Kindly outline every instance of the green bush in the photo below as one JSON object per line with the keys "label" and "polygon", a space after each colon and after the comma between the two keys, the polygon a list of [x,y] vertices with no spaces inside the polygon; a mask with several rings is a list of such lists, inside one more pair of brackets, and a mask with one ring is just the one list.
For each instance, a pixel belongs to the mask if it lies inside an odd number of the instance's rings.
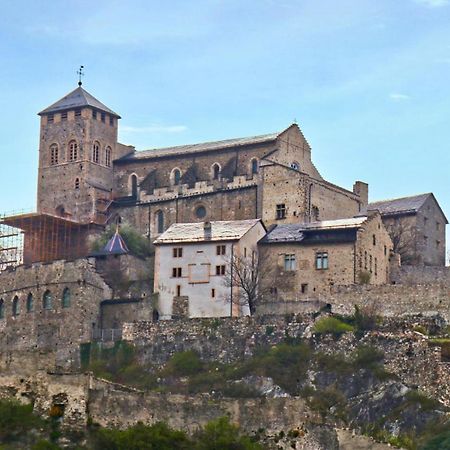
{"label": "green bush", "polygon": [[57,445],[47,440],[41,440],[31,447],[31,450],[59,450],[62,448]]}
{"label": "green bush", "polygon": [[0,442],[7,442],[13,439],[20,434],[23,434],[34,428],[42,427],[45,425],[45,421],[33,414],[33,405],[23,405],[14,400],[0,400]]}
{"label": "green bush", "polygon": [[407,393],[406,397],[408,402],[420,406],[421,411],[428,411],[438,409],[440,405],[439,401],[429,397],[423,393],[416,390],[412,390]]}
{"label": "green bush", "polygon": [[343,420],[346,420],[346,408],[347,400],[344,394],[338,389],[332,386],[331,386],[323,390],[317,390],[306,400],[310,408],[320,413],[322,417],[325,417],[331,413],[331,408],[333,408],[333,415]]}
{"label": "green bush", "polygon": [[230,423],[229,418],[223,417],[210,422],[201,430],[194,435],[195,443],[192,448],[196,450],[263,450],[262,446],[256,442],[253,441],[250,437],[241,435],[238,427]]}
{"label": "green bush", "polygon": [[187,376],[197,374],[205,367],[199,356],[195,351],[189,350],[190,351],[179,352],[174,354],[167,364],[164,372],[168,375],[179,376]]}
{"label": "green bush", "polygon": [[356,331],[360,333],[367,331],[373,330],[377,324],[377,317],[374,312],[369,309],[371,308],[363,308],[357,305],[354,305],[355,311],[353,315],[353,322],[356,328]]}
{"label": "green bush", "polygon": [[450,450],[450,430],[447,430],[431,438],[424,446],[420,447],[420,450]]}
{"label": "green bush", "polygon": [[313,329],[313,333],[319,335],[326,334],[330,334],[334,336],[334,337],[338,337],[347,332],[352,332],[356,329],[353,326],[341,320],[334,317],[327,316],[319,319],[314,325]]}
{"label": "green bush", "polygon": [[359,368],[370,369],[374,369],[382,365],[384,357],[384,353],[376,348],[372,346],[365,345],[361,345],[353,352],[352,357],[353,362],[355,367]]}
{"label": "green bush", "polygon": [[[121,225],[119,232],[126,244],[131,254],[143,258],[145,258],[152,255],[150,241],[141,234],[135,229],[128,225]],[[115,225],[111,225],[104,231],[98,239],[93,242],[92,247],[93,252],[102,250],[117,230]]]}

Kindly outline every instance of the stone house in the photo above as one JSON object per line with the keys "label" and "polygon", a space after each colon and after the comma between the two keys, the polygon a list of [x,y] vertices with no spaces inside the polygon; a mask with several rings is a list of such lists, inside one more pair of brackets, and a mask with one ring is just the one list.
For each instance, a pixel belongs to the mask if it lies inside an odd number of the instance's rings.
{"label": "stone house", "polygon": [[249,306],[240,302],[240,286],[231,286],[229,275],[232,262],[237,258],[254,258],[258,242],[265,234],[265,229],[260,219],[235,221],[219,221],[196,223],[173,224],[154,241],[155,247],[154,291],[159,297],[157,307],[160,319],[169,319],[173,317],[235,317],[249,314]]}
{"label": "stone house", "polygon": [[402,265],[445,266],[445,228],[448,221],[435,197],[431,192],[414,196],[374,202],[368,205],[368,211],[379,211],[382,217],[383,222],[390,234],[394,245],[394,251],[400,255]]}
{"label": "stone house", "polygon": [[294,301],[316,298],[330,291],[331,287],[341,285],[350,285],[359,283],[382,284],[389,282],[389,259],[392,248],[392,243],[379,214],[375,213],[369,217],[365,216],[345,219],[297,224],[282,224],[274,226],[259,243],[259,253],[266,266],[275,268],[272,275],[262,280],[261,290],[266,302],[279,301]]}

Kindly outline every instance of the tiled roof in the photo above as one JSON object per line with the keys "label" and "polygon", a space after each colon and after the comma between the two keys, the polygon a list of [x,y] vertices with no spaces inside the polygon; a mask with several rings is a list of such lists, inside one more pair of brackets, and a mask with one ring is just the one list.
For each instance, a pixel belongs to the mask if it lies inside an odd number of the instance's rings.
{"label": "tiled roof", "polygon": [[[193,223],[177,223],[173,224],[153,242],[156,244],[183,243],[209,241],[238,240],[243,236],[254,226],[261,220],[252,218],[251,220],[227,221],[220,221]],[[209,230],[204,224],[211,225]]]}
{"label": "tiled roof", "polygon": [[89,106],[108,113],[116,117],[121,118],[118,114],[111,110],[81,87],[80,85],[79,87],[39,113],[39,115],[53,113],[82,107]]}
{"label": "tiled roof", "polygon": [[218,150],[242,146],[267,143],[275,141],[280,133],[281,132],[251,137],[238,138],[225,140],[178,146],[140,151],[125,156],[115,162],[139,160],[163,157],[173,155],[180,155],[194,153],[199,153],[214,150]]}
{"label": "tiled roof", "polygon": [[324,231],[331,231],[355,229],[360,228],[367,219],[367,217],[358,217],[354,218],[312,222],[310,223],[286,224],[282,224],[278,225],[274,228],[260,241],[264,243],[283,242],[301,242],[306,239],[307,235],[311,232]]}
{"label": "tiled roof", "polygon": [[373,210],[377,210],[383,215],[394,214],[398,214],[413,213],[418,211],[431,194],[431,193],[422,194],[413,196],[394,199],[380,201],[369,203],[367,207],[369,211]]}

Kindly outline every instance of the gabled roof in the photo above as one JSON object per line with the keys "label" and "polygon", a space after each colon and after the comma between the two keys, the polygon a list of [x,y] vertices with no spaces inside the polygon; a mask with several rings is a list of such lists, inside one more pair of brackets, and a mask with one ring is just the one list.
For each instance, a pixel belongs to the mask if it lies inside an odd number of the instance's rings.
{"label": "gabled roof", "polygon": [[38,113],[40,115],[59,112],[76,108],[84,107],[88,106],[108,113],[120,119],[120,116],[116,113],[107,107],[80,86],[62,98],[55,103]]}
{"label": "gabled roof", "polygon": [[[355,218],[321,221],[308,223],[286,224],[277,225],[259,242],[264,243],[295,242],[302,242],[307,243],[320,240],[336,241],[349,242],[349,236],[341,232],[356,230],[362,227],[367,218],[364,216]],[[322,234],[319,240],[317,234]],[[325,237],[326,232],[329,236]]]}
{"label": "gabled roof", "polygon": [[434,194],[428,193],[412,196],[385,200],[374,202],[369,203],[366,210],[378,210],[382,215],[416,213],[423,205],[428,198]]}
{"label": "gabled roof", "polygon": [[260,219],[251,219],[249,220],[227,221],[220,221],[193,223],[177,223],[173,224],[153,242],[155,244],[188,243],[193,242],[212,241],[238,240],[243,237],[246,233],[258,223],[261,223]]}
{"label": "gabled roof", "polygon": [[276,140],[280,133],[273,133],[264,135],[249,137],[230,139],[226,140],[184,145],[171,147],[150,149],[136,152],[125,156],[115,161],[115,163],[126,162],[138,160],[143,160],[170,156],[175,155],[181,155],[194,153],[198,153],[250,145],[261,144],[273,142]]}

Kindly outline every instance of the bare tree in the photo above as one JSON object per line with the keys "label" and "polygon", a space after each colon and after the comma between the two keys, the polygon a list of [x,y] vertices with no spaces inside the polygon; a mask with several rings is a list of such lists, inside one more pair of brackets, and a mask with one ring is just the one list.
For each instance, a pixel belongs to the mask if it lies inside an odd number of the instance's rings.
{"label": "bare tree", "polygon": [[264,264],[262,259],[258,253],[257,249],[253,248],[248,252],[247,256],[239,255],[235,254],[228,258],[228,262],[224,280],[225,286],[230,288],[230,300],[235,304],[248,307],[251,315],[255,314],[257,305],[261,300],[263,294],[261,286],[261,280],[268,276],[272,272],[268,264]]}
{"label": "bare tree", "polygon": [[417,263],[418,259],[417,244],[418,246],[417,237],[417,233],[415,227],[411,224],[406,223],[401,220],[395,220],[391,223],[386,225],[386,228],[390,236],[393,243],[393,251],[400,255],[402,264],[408,265]]}

